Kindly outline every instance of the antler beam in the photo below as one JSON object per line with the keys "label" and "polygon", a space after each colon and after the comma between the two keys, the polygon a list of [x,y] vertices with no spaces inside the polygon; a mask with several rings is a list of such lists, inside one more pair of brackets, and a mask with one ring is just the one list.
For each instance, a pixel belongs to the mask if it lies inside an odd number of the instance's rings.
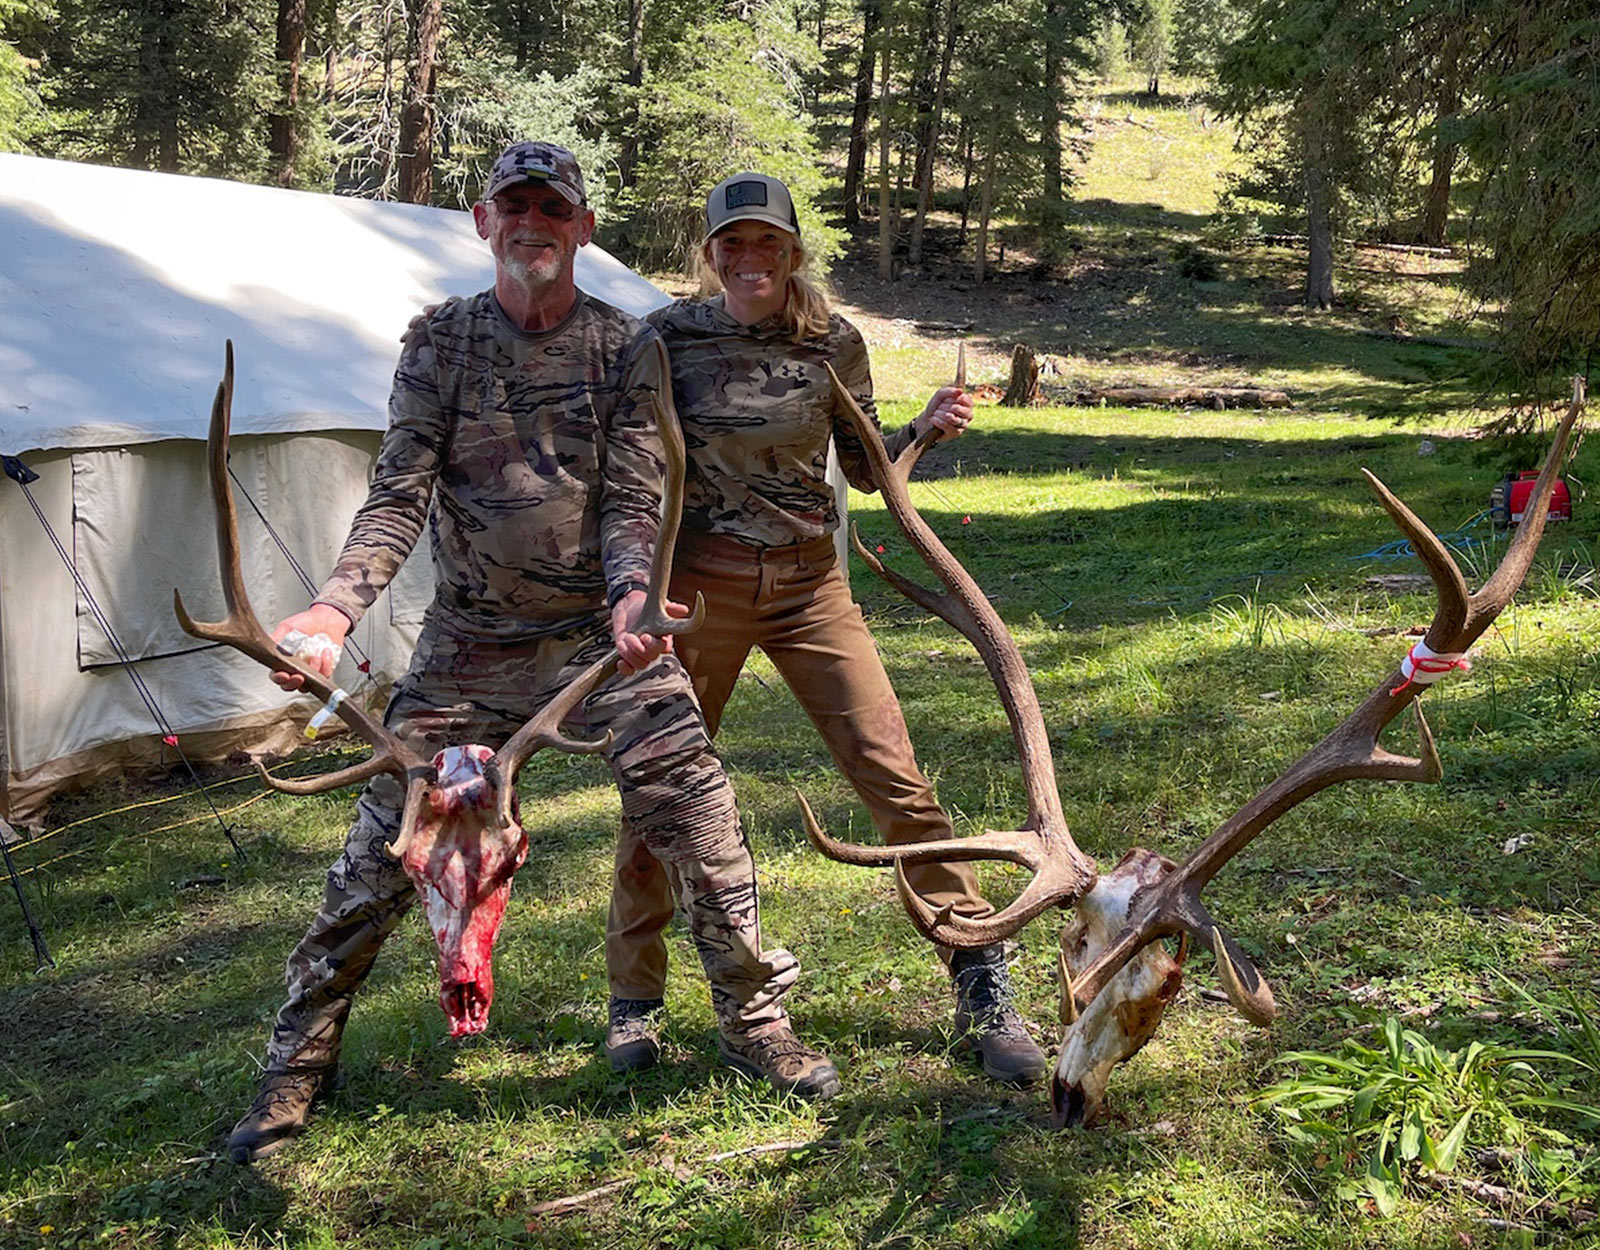
{"label": "antler beam", "polygon": [[1134,897],[1126,926],[1072,986],[1078,1005],[1091,1001],[1129,960],[1147,944],[1177,931],[1190,935],[1214,951],[1224,986],[1238,1011],[1254,1023],[1268,1024],[1276,1013],[1270,989],[1247,957],[1210,917],[1199,896],[1207,883],[1244,847],[1288,810],[1333,784],[1356,779],[1437,782],[1443,773],[1433,736],[1417,703],[1419,746],[1416,758],[1392,754],[1377,741],[1386,726],[1425,691],[1415,656],[1419,650],[1445,667],[1454,667],[1508,604],[1528,573],[1545,527],[1549,502],[1576,422],[1586,403],[1583,380],[1574,378],[1573,396],[1525,510],[1523,523],[1496,570],[1476,594],[1469,594],[1464,576],[1443,541],[1370,472],[1362,471],[1381,503],[1416,550],[1435,585],[1439,602],[1420,649],[1381,682],[1349,717],[1234,814],[1168,876]]}
{"label": "antler beam", "polygon": [[[954,627],[973,643],[997,687],[1018,748],[1028,806],[1027,823],[1018,831],[987,831],[979,836],[892,847],[871,847],[841,842],[825,835],[802,798],[802,813],[809,838],[825,855],[859,865],[896,865],[899,895],[917,927],[932,940],[955,947],[981,947],[1002,939],[1051,906],[1071,904],[1095,884],[1098,866],[1074,844],[1061,807],[1043,715],[1028,670],[1014,639],[980,588],[919,515],[909,498],[908,479],[922,456],[941,436],[938,430],[927,430],[890,461],[876,424],[863,411],[830,367],[829,374],[837,403],[863,444],[885,504],[917,552],[948,590],[943,593],[929,590],[886,569],[852,531],[856,548],[872,569],[898,590]],[[1016,900],[992,916],[978,921],[931,909],[913,892],[904,876],[904,864],[979,858],[1005,859],[1026,866],[1036,874]]]}

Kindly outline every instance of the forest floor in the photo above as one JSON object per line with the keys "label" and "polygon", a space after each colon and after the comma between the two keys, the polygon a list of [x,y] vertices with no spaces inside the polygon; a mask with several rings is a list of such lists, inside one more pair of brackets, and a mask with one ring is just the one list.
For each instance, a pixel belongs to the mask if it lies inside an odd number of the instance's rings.
{"label": "forest floor", "polygon": [[1303,307],[1304,252],[1261,242],[1261,222],[1244,208],[1222,211],[1227,174],[1239,165],[1231,129],[1179,92],[1156,101],[1123,89],[1104,89],[1087,103],[1066,235],[1049,262],[1030,252],[1023,230],[1003,224],[991,239],[989,272],[983,284],[973,281],[972,226],[963,232],[955,195],[940,195],[926,233],[923,263],[886,281],[877,278],[877,224],[864,222],[831,275],[843,312],[858,324],[869,342],[880,395],[911,399],[951,373],[958,337],[967,340],[970,381],[1003,389],[1015,343],[1044,356],[1042,378],[1047,398],[1061,398],[1087,386],[1254,386],[1286,389],[1298,404],[1327,412],[1404,416],[1449,428],[1484,419],[1475,380],[1487,327],[1453,282],[1463,266],[1459,259],[1362,247],[1341,250],[1336,261],[1337,308],[1312,314]]}

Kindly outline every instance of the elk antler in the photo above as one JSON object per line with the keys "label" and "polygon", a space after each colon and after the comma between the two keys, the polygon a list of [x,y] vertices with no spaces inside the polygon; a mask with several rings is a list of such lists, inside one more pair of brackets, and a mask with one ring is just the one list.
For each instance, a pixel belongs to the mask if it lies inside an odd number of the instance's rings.
{"label": "elk antler", "polygon": [[[1417,704],[1419,750],[1416,758],[1392,754],[1377,741],[1384,728],[1408,705],[1416,702],[1427,686],[1414,679],[1410,661],[1381,682],[1349,717],[1214,831],[1180,866],[1133,898],[1125,927],[1071,986],[1078,1005],[1086,1005],[1139,950],[1172,932],[1191,935],[1215,953],[1220,977],[1233,1005],[1252,1023],[1269,1024],[1276,1013],[1271,991],[1249,959],[1210,916],[1200,898],[1201,890],[1232,857],[1287,811],[1330,785],[1354,779],[1436,782],[1443,774],[1433,737]],[[1548,506],[1575,422],[1586,404],[1583,380],[1575,378],[1572,399],[1527,505],[1520,530],[1495,571],[1476,594],[1469,594],[1461,571],[1444,543],[1370,472],[1362,470],[1367,481],[1426,566],[1438,593],[1438,608],[1422,642],[1432,654],[1446,657],[1463,655],[1509,603],[1530,568],[1548,516]]]}
{"label": "elk antler", "polygon": [[[948,589],[946,593],[929,590],[886,568],[862,543],[852,527],[856,549],[871,568],[904,595],[952,625],[975,645],[1000,693],[1019,752],[1029,808],[1023,829],[890,847],[871,847],[837,841],[823,832],[802,795],[800,802],[808,837],[823,854],[844,862],[872,867],[895,863],[899,896],[915,924],[929,939],[955,947],[984,947],[1014,932],[1051,905],[1069,905],[1095,884],[1098,867],[1074,844],[1061,807],[1047,733],[1035,689],[1015,641],[977,584],[922,519],[909,499],[907,480],[923,454],[941,436],[938,430],[925,431],[890,462],[876,423],[868,418],[829,366],[835,397],[863,444],[884,502],[912,545]],[[906,864],[983,858],[1008,860],[1029,868],[1035,875],[1020,895],[1002,911],[979,921],[955,915],[947,907],[935,912],[913,892],[903,870]],[[964,344],[958,366],[958,385],[964,373]]]}
{"label": "elk antler", "polygon": [[[295,795],[322,793],[390,772],[408,788],[398,836],[385,849],[397,859],[403,855],[422,809],[427,790],[438,780],[432,765],[320,673],[275,645],[253,611],[244,585],[235,507],[227,473],[234,372],[233,344],[227,342],[224,375],[214,400],[208,442],[208,469],[218,538],[219,562],[227,615],[220,623],[196,622],[187,611],[178,592],[174,591],[174,608],[183,629],[195,637],[228,645],[273,670],[299,673],[307,691],[323,699],[356,734],[373,748],[373,756],[364,763],[311,778],[291,780],[274,778],[258,761],[256,767],[268,786]],[[653,399],[666,459],[663,513],[651,565],[646,612],[639,622],[642,631],[660,635],[688,632],[704,621],[703,599],[687,619],[667,615],[666,591],[681,506],[685,456],[683,438],[670,397],[670,370],[664,346],[656,340],[662,382]],[[498,814],[503,828],[511,824],[515,774],[537,750],[547,746],[571,753],[595,753],[609,746],[611,734],[591,742],[563,737],[558,726],[615,669],[615,648],[582,671],[501,747],[489,767],[498,774]]]}
{"label": "elk antler", "polygon": [[298,672],[307,691],[336,706],[339,717],[374,749],[372,758],[358,765],[312,779],[294,781],[274,779],[257,761],[257,768],[269,786],[294,795],[316,793],[365,780],[387,771],[405,783],[433,776],[431,765],[352,700],[347,700],[331,680],[278,647],[257,619],[244,586],[236,510],[227,474],[234,371],[233,345],[230,339],[226,346],[225,371],[213,402],[208,441],[208,472],[213,503],[221,578],[227,615],[219,622],[196,622],[186,610],[180,592],[174,590],[174,608],[181,627],[193,637],[230,646],[272,670]]}
{"label": "elk antler", "polygon": [[693,632],[703,623],[705,612],[704,595],[697,590],[693,610],[687,618],[672,617],[666,612],[667,590],[678,531],[680,527],[684,482],[686,471],[686,445],[674,403],[669,356],[664,342],[658,337],[653,340],[653,348],[658,360],[661,384],[652,397],[665,460],[665,476],[660,523],[650,573],[645,614],[639,620],[639,631],[661,636]]}

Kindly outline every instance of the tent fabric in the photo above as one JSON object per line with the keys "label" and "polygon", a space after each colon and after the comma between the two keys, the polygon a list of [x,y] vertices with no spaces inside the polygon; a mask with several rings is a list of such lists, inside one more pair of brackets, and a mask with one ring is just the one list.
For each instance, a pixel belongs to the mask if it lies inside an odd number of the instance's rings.
{"label": "tent fabric", "polygon": [[[400,334],[423,304],[486,289],[493,281],[490,255],[468,213],[0,153],[0,453],[129,445],[176,438],[203,440],[226,338],[235,342],[239,370],[233,427],[239,434],[382,428]],[[592,243],[577,254],[577,278],[582,289],[639,316],[669,301],[659,290]]]}
{"label": "tent fabric", "polygon": [[[273,688],[258,665],[226,648],[200,648],[176,627],[170,595],[176,586],[197,616],[221,614],[204,440],[227,337],[235,341],[237,365],[231,467],[314,582],[330,569],[365,487],[382,428],[401,333],[422,305],[487,288],[493,260],[466,213],[0,154],[0,453],[22,457],[39,478],[28,489],[117,631],[191,759],[220,759],[237,750],[273,750],[294,739],[308,705]],[[0,479],[0,816],[27,825],[53,791],[138,765],[171,766],[175,756],[93,619],[20,488]],[[381,694],[407,663],[432,585],[427,553],[419,549],[353,636],[372,661],[373,678],[364,680],[348,650],[337,676],[345,688]],[[305,604],[307,594],[242,498],[238,507],[248,583],[257,615],[267,626]],[[580,287],[638,315],[667,302],[666,296],[592,244],[577,254]]]}

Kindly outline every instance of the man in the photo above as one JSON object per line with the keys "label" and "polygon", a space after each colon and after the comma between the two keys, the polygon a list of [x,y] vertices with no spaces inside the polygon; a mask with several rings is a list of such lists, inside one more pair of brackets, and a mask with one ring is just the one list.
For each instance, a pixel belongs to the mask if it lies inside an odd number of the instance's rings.
{"label": "man", "polygon": [[[576,289],[573,260],[595,228],[577,160],[553,143],[518,143],[499,156],[473,218],[495,259],[495,287],[467,300],[452,300],[418,320],[406,335],[372,483],[332,574],[309,609],[282,621],[273,635],[318,640],[299,655],[330,673],[344,638],[390,580],[428,523],[437,588],[410,669],[394,688],[386,724],[427,757],[446,745],[498,745],[614,642],[621,667],[574,716],[591,736],[613,734],[608,754],[627,818],[683,883],[679,897],[711,985],[722,1055],[732,1066],[804,1096],[829,1097],[840,1087],[833,1063],[795,1038],[780,1000],[799,975],[797,961],[786,950],[761,948],[755,875],[729,784],[712,750],[688,681],[665,639],[637,632],[661,499],[662,460],[651,395],[662,386],[653,329]],[[312,1104],[332,1079],[351,1002],[384,941],[416,898],[411,882],[383,847],[398,831],[404,793],[386,774],[366,786],[342,856],[329,872],[323,907],[287,963],[288,997],[273,1028],[262,1089],[229,1138],[229,1154],[240,1163],[268,1154],[304,1127]],[[287,672],[274,678],[290,689],[303,679]]]}

